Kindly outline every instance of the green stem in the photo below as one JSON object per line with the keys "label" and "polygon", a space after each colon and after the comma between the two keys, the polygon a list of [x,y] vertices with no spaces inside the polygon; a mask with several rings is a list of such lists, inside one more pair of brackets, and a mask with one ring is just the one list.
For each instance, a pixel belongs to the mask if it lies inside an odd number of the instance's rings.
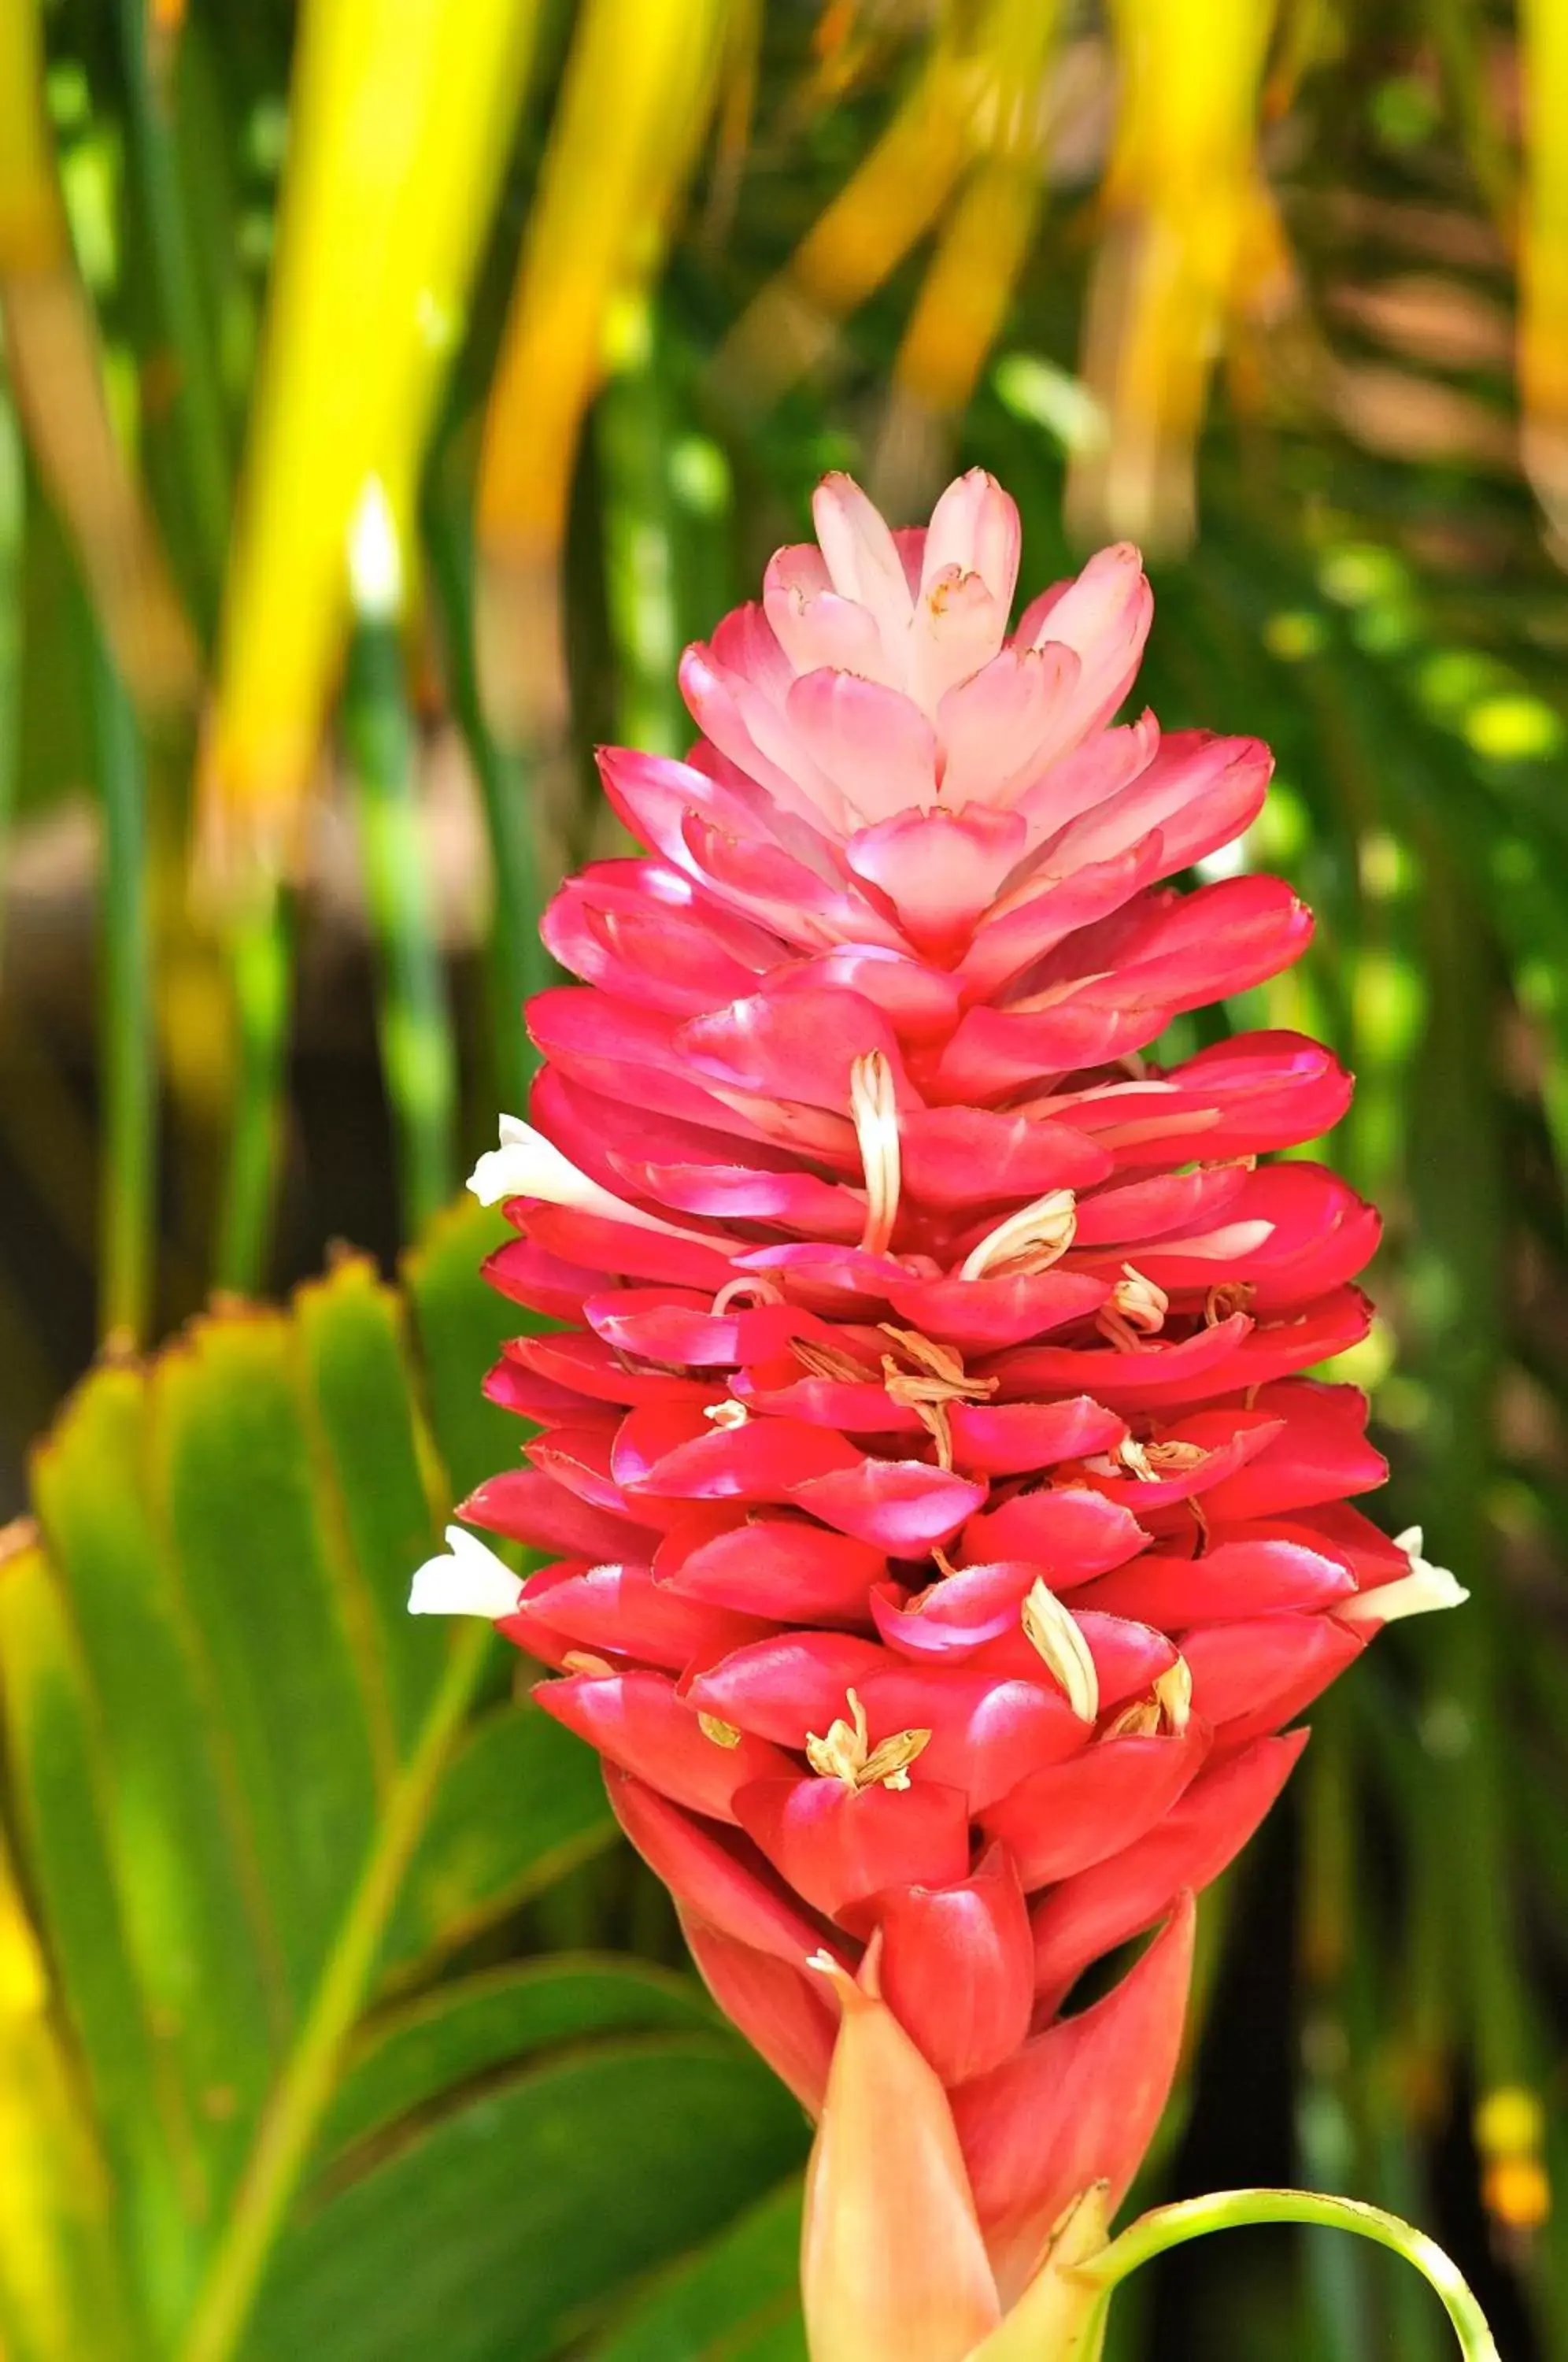
{"label": "green stem", "polygon": [[[172,87],[165,88],[154,68],[147,0],[116,0],[119,43],[127,90],[127,121],[156,323],[176,365],[177,481],[187,557],[204,624],[210,633],[215,617],[228,535],[232,484],[230,436],[213,324],[203,298],[194,236],[200,219],[193,193],[183,185]],[[235,1018],[236,1098],[228,1114],[225,1174],[213,1250],[213,1277],[217,1286],[253,1296],[265,1279],[283,1124],[283,1089],[291,1003],[290,934],[282,899],[273,880],[257,881],[255,900],[229,920],[225,948]],[[210,119],[196,127],[212,154],[215,127]],[[171,84],[186,50],[183,41],[172,61]]]}
{"label": "green stem", "polygon": [[92,716],[104,833],[101,911],[100,1025],[104,1111],[104,1144],[100,1208],[101,1271],[100,1325],[105,1341],[133,1348],[148,1337],[155,1265],[157,1077],[150,958],[145,768],[136,717],[97,622],[87,613]]}
{"label": "green stem", "polygon": [[149,52],[148,0],[119,0],[117,12],[128,102],[127,119],[160,323],[176,359],[183,467],[201,561],[203,605],[209,624],[215,610],[228,529],[230,475],[226,414],[212,343],[204,315],[167,95],[158,86]]}
{"label": "green stem", "polygon": [[435,595],[441,611],[447,690],[480,790],[491,852],[494,904],[486,953],[496,1098],[503,1108],[523,1113],[536,1060],[522,1018],[525,1003],[549,981],[551,966],[539,936],[542,894],[526,767],[515,750],[504,749],[489,727],[480,698],[476,653],[471,548],[463,511],[444,489],[432,493],[423,522]]}
{"label": "green stem", "polygon": [[456,1063],[444,968],[431,915],[427,859],[417,800],[414,740],[404,685],[402,651],[392,612],[363,607],[350,646],[344,695],[344,729],[357,780],[359,831],[369,911],[381,971],[377,1016],[383,1074],[396,1136],[405,1232],[412,1238],[448,1202],[455,1187]]}
{"label": "green stem", "polygon": [[257,902],[231,919],[226,944],[233,1000],[237,1068],[223,1195],[214,1261],[214,1280],[219,1288],[248,1296],[257,1294],[264,1279],[282,1134],[282,1090],[291,1004],[291,937],[282,892],[274,881],[259,884]]}
{"label": "green stem", "polygon": [[363,1868],[306,2015],[264,2117],[180,2353],[180,2362],[228,2362],[242,2342],[270,2254],[307,2165],[322,2119],[336,2089],[342,2057],[363,2007],[388,1921],[454,1739],[465,1717],[491,1644],[490,1628],[479,1624],[459,1634],[414,1749],[384,1803],[373,1851]]}
{"label": "green stem", "polygon": [[[1384,2210],[1357,2201],[1302,2191],[1265,2189],[1246,2189],[1215,2193],[1155,2209],[1139,2218],[1097,2256],[1076,2268],[1075,2277],[1089,2281],[1103,2292],[1096,2324],[1101,2325],[1114,2288],[1143,2264],[1189,2240],[1220,2230],[1272,2223],[1303,2224],[1350,2231],[1390,2249],[1420,2271],[1441,2301],[1467,2362],[1500,2362],[1497,2348],[1476,2300],[1452,2261],[1429,2236]],[[1096,2351],[1092,2338],[1085,2338],[1085,2353]]]}
{"label": "green stem", "polygon": [[0,383],[0,855],[9,830],[19,767],[23,633],[23,570],[26,517],[26,478],[19,429],[13,406]]}
{"label": "green stem", "polygon": [[[1350,1940],[1359,1856],[1352,1736],[1342,1697],[1334,1697],[1315,1719],[1313,1743],[1303,1769],[1299,1969],[1305,2003],[1294,2129],[1298,2165],[1315,2183],[1361,2180],[1359,2092],[1349,2066],[1357,2022],[1354,1960]],[[1323,2331],[1325,2349],[1339,2362],[1370,2362],[1374,2328],[1366,2301],[1366,2255],[1358,2245],[1315,2235],[1305,2242],[1306,2285]]]}
{"label": "green stem", "polygon": [[626,298],[615,324],[612,366],[594,413],[597,449],[602,484],[606,600],[611,641],[615,661],[615,728],[621,743],[658,754],[679,755],[690,734],[676,680],[679,644],[666,394],[659,361],[656,315],[648,294]]}

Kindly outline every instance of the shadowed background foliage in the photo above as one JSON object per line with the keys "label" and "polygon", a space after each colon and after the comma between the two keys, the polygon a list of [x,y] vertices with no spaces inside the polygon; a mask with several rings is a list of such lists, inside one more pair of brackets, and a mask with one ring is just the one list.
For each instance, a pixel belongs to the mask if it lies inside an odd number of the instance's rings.
{"label": "shadowed background foliage", "polygon": [[[1277,1825],[1207,1904],[1197,2061],[1149,2188],[1288,2178],[1380,2201],[1439,2230],[1485,2290],[1511,2355],[1568,2353],[1562,1970],[1568,1945],[1568,12],[1542,0],[7,0],[0,14],[0,1461],[10,1552],[0,1573],[0,2343],[6,2362],[397,2359],[801,2362],[791,2262],[803,2126],[687,1980],[665,1903],[613,1845],[587,1755],[513,1694],[500,1651],[403,1622],[403,1582],[454,1495],[505,1455],[477,1384],[508,1318],[473,1277],[492,1230],[443,1210],[529,1073],[518,1004],[545,977],[536,913],[562,867],[617,844],[592,782],[595,740],[682,750],[678,650],[749,590],[831,466],[912,517],[958,465],[991,468],[1021,502],[1030,589],[1110,537],[1143,542],[1158,597],[1144,690],[1163,720],[1267,736],[1279,782],[1241,857],[1286,874],[1320,915],[1304,966],[1213,1018],[1319,1032],[1359,1073],[1358,1104],[1325,1151],[1386,1213],[1376,1330],[1341,1373],[1368,1385],[1394,1474],[1386,1512],[1473,1586],[1466,1610],[1395,1635],[1331,1697]],[[1180,2262],[1116,2326],[1119,2354],[1428,2362],[1446,2350],[1436,2306],[1379,2258],[1271,2233]]]}

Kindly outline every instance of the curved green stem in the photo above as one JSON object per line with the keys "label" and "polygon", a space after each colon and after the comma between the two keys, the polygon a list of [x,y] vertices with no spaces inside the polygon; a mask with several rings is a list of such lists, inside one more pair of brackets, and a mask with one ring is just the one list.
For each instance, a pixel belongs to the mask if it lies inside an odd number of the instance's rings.
{"label": "curved green stem", "polygon": [[257,1294],[265,1282],[283,1134],[284,1096],[292,1004],[291,933],[287,905],[276,879],[258,879],[253,901],[232,917],[227,945],[237,1054],[235,1096],[229,1116],[227,1157],[214,1258],[215,1286],[246,1297]]}
{"label": "curved green stem", "polygon": [[486,952],[491,1004],[495,1098],[500,1107],[525,1110],[536,1060],[522,1016],[525,1005],[550,979],[551,965],[538,933],[543,898],[526,765],[516,750],[504,747],[490,728],[481,701],[477,668],[470,537],[459,494],[434,480],[425,514],[426,552],[444,626],[447,679],[453,712],[469,753],[481,798],[494,877],[494,908]]}
{"label": "curved green stem", "polygon": [[393,1120],[405,1236],[414,1238],[449,1200],[456,1184],[455,1155],[458,1075],[447,981],[437,935],[418,799],[414,735],[403,679],[403,658],[395,622],[390,614],[362,613],[350,638],[343,694],[343,726],[354,769],[367,902],[379,967],[377,1020],[385,1087]]}
{"label": "curved green stem", "polygon": [[99,998],[105,1143],[101,1191],[101,1327],[105,1339],[124,1349],[147,1341],[156,1281],[158,1075],[154,1037],[146,850],[146,783],[142,745],[135,712],[95,616],[86,613],[93,720],[103,825],[102,933]]}
{"label": "curved green stem", "polygon": [[179,440],[202,574],[200,590],[204,623],[210,626],[221,579],[230,510],[228,437],[224,398],[211,336],[204,314],[190,215],[181,185],[171,95],[160,89],[150,52],[149,12],[145,0],[120,0],[117,12],[127,101],[126,116],[146,228],[149,259],[161,325],[178,364]]}
{"label": "curved green stem", "polygon": [[[1264,2188],[1218,2192],[1155,2209],[1139,2218],[1099,2254],[1075,2268],[1074,2277],[1091,2283],[1103,2291],[1096,2325],[1101,2323],[1114,2288],[1140,2266],[1177,2245],[1214,2231],[1273,2222],[1306,2224],[1350,2231],[1391,2249],[1420,2271],[1441,2301],[1467,2362],[1500,2362],[1497,2348],[1476,2300],[1455,2266],[1431,2238],[1385,2210],[1362,2202],[1309,2192]],[[1084,2350],[1096,2351],[1091,2339]]]}

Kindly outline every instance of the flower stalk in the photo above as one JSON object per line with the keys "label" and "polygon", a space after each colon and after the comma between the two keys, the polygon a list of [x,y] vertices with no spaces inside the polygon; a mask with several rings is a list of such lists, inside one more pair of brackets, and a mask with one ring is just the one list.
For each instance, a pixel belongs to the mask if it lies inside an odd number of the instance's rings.
{"label": "flower stalk", "polygon": [[1291,2190],[1252,2188],[1213,2193],[1155,2209],[1140,2217],[1099,2253],[1077,2265],[1073,2277],[1098,2291],[1098,2322],[1101,2328],[1113,2290],[1141,2266],[1188,2240],[1218,2231],[1266,2224],[1295,2224],[1348,2231],[1392,2250],[1423,2275],[1441,2302],[1466,2362],[1499,2362],[1498,2349],[1474,2295],[1446,2253],[1428,2235],[1385,2210],[1361,2201]]}

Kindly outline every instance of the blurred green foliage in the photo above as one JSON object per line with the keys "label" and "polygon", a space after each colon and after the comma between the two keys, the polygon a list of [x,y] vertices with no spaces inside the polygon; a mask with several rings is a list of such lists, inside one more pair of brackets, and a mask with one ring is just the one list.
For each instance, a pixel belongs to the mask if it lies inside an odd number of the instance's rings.
{"label": "blurred green foliage", "polygon": [[[403,1583],[448,1496],[504,1455],[476,1388],[504,1315],[477,1290],[475,1227],[440,1230],[409,1267],[405,1304],[349,1261],[277,1316],[238,1304],[314,1267],[337,1231],[392,1252],[526,1087],[518,1001],[542,977],[538,903],[562,867],[615,842],[592,788],[592,742],[684,743],[673,661],[800,532],[814,476],[845,464],[912,514],[959,463],[991,467],[1021,502],[1030,588],[1069,568],[1086,533],[1145,535],[1159,602],[1144,689],[1161,719],[1266,736],[1279,785],[1242,857],[1288,875],[1320,913],[1307,963],[1213,1021],[1301,1025],[1331,1040],[1361,1080],[1331,1155],[1386,1211],[1378,1330],[1352,1360],[1396,1469],[1387,1511],[1472,1585],[1465,1614],[1394,1637],[1326,1703],[1284,1825],[1209,1910],[1205,2078],[1155,2179],[1296,2177],[1430,2220],[1482,2278],[1509,2351],[1568,2352],[1564,1970],[1568,1942],[1568,725],[1562,426],[1568,413],[1568,18],[1546,0],[942,1],[650,0],[10,0],[0,15],[0,809],[8,848],[0,990],[0,1428],[13,1475],[98,1336],[111,1352],[54,1424],[0,1588],[0,2345],[7,2358],[547,2355],[798,2356],[788,2190],[801,2128],[679,1976],[663,1906],[615,1853],[581,1752],[507,1697],[492,1655],[447,1658],[402,1615]],[[1121,2350],[1427,2362],[1443,2350],[1436,2314],[1376,2258],[1307,2240],[1282,2274],[1266,2242],[1118,2324]],[[125,1359],[203,1308],[218,1305],[152,1364]],[[1139,274],[1161,237],[1181,259],[1168,286]]]}

